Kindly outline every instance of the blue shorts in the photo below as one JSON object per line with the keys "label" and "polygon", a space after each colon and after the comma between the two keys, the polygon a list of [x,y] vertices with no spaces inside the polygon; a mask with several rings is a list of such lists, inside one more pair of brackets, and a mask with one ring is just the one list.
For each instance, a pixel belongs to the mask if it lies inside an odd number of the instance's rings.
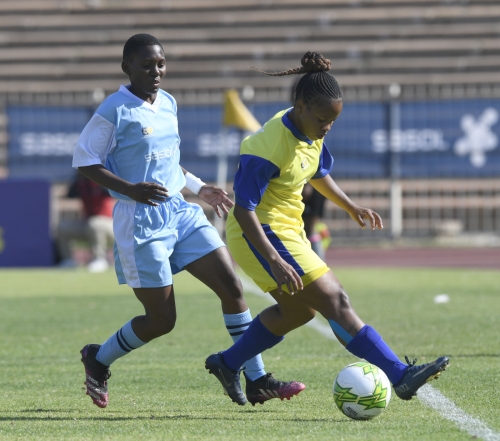
{"label": "blue shorts", "polygon": [[186,265],[225,245],[217,231],[210,223],[199,205],[186,202],[180,193],[157,206],[150,206],[132,201],[118,200],[113,211],[113,224],[115,239],[114,253],[116,273],[120,284],[127,284],[133,288],[154,288],[172,285],[172,275],[182,271]]}

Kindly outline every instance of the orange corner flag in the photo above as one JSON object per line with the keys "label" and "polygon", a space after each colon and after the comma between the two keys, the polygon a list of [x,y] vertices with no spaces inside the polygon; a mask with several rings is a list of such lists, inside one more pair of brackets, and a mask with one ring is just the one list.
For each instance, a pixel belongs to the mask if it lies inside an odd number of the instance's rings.
{"label": "orange corner flag", "polygon": [[238,91],[234,89],[225,90],[224,103],[224,109],[223,124],[228,126],[232,125],[244,130],[255,132],[261,128],[261,125],[243,103],[239,97]]}

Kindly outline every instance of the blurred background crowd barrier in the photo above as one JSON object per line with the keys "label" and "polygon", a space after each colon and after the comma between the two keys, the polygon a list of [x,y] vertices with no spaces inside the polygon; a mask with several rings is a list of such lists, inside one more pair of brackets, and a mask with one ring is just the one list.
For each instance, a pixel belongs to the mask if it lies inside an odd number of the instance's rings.
{"label": "blurred background crowd barrier", "polygon": [[305,51],[318,51],[332,60],[332,73],[343,87],[344,111],[325,140],[335,159],[332,175],[355,202],[376,209],[384,218],[385,231],[375,235],[359,231],[358,226],[332,204],[326,206],[325,221],[336,240],[352,243],[385,239],[430,239],[447,243],[458,239],[481,245],[500,245],[500,3],[496,0],[234,0],[142,0],[19,0],[0,2],[0,176],[9,181],[34,177],[51,182],[51,226],[62,216],[76,216],[78,206],[61,198],[74,174],[70,164],[74,141],[100,102],[128,81],[120,67],[123,43],[134,33],[145,32],[155,35],[164,45],[168,70],[162,86],[178,99],[182,165],[207,182],[216,182],[218,156],[228,154],[228,190],[236,167],[239,142],[249,133],[236,129],[223,130],[223,93],[229,88],[237,89],[246,106],[261,124],[280,110],[290,106],[291,88],[296,76],[266,77],[250,67],[272,72],[298,66]]}

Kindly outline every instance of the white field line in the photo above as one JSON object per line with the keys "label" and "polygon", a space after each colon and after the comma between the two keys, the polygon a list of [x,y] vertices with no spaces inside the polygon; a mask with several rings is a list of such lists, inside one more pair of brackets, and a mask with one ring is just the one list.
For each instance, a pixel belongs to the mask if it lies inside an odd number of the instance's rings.
{"label": "white field line", "polygon": [[438,390],[427,384],[420,389],[417,396],[425,405],[434,409],[443,417],[454,423],[460,429],[469,433],[472,437],[488,441],[500,441],[500,434],[487,427],[485,423],[478,419],[470,416],[443,395]]}
{"label": "white field line", "polygon": [[[417,396],[423,404],[435,410],[444,418],[451,421],[460,429],[474,437],[486,441],[500,441],[500,434],[487,427],[486,424],[479,420],[470,416],[439,392],[439,391],[428,384],[420,389]],[[264,293],[255,285],[253,281],[246,276],[240,273],[240,277],[245,291],[266,299],[275,304],[275,300],[268,293]],[[321,323],[315,318],[306,324],[328,339],[334,340],[338,342],[330,327]]]}

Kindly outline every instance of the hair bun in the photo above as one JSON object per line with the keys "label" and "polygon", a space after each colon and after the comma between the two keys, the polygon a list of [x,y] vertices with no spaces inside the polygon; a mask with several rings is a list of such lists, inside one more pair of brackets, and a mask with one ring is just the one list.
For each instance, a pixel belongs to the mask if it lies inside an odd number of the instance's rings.
{"label": "hair bun", "polygon": [[303,66],[303,70],[307,73],[312,72],[321,72],[321,71],[325,72],[330,70],[331,66],[331,60],[324,58],[321,54],[314,52],[306,52],[301,60],[301,65]]}

